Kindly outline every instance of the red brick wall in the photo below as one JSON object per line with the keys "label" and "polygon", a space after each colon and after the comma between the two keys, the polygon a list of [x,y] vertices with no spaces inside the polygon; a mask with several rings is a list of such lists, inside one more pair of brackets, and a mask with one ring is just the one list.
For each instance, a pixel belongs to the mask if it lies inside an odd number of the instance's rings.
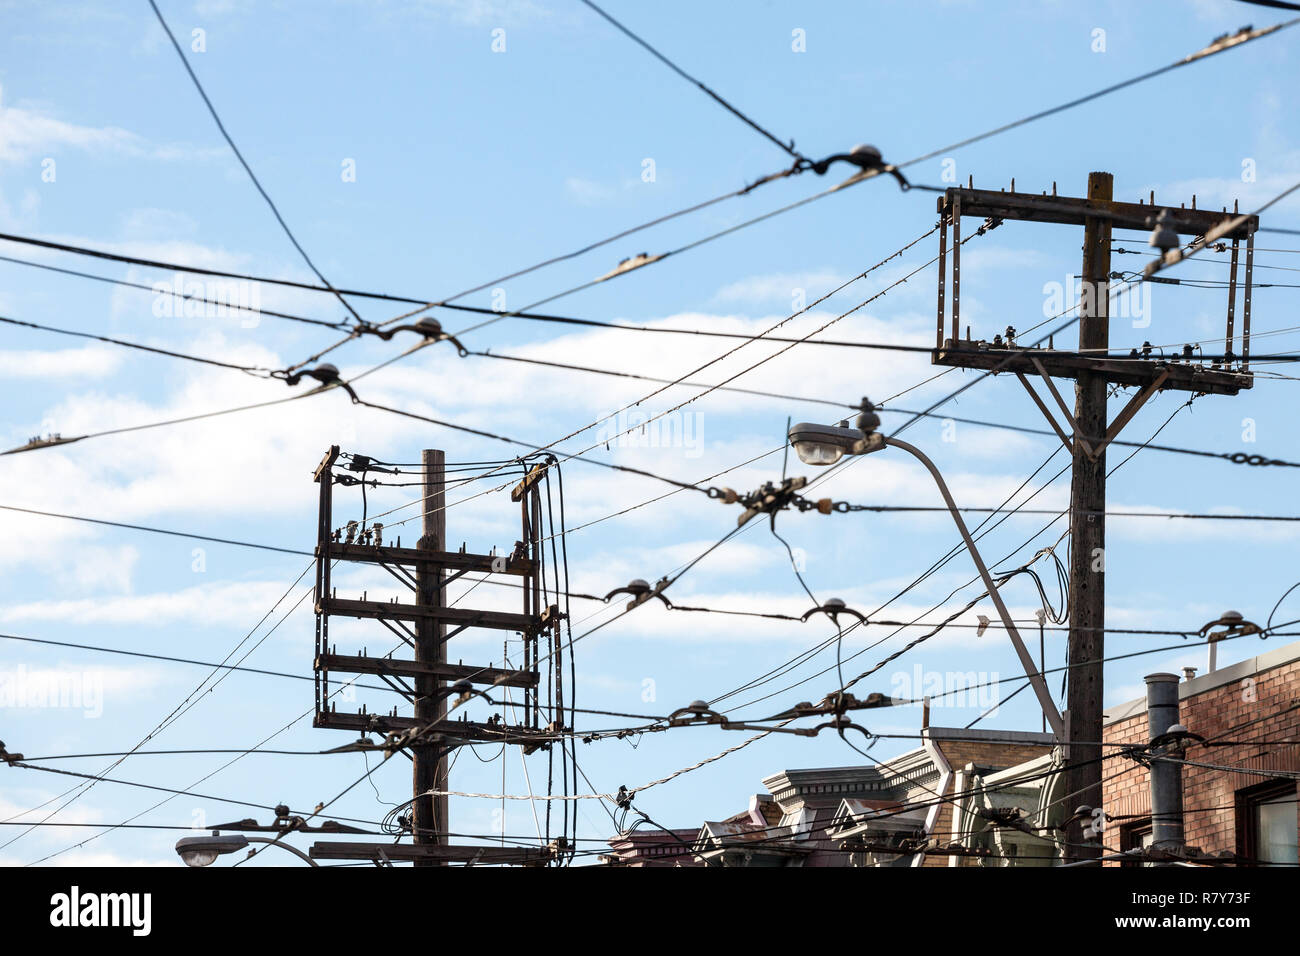
{"label": "red brick wall", "polygon": [[[1240,741],[1230,746],[1191,746],[1185,757],[1198,762],[1264,771],[1300,771],[1300,745],[1274,742],[1300,740],[1300,708],[1300,687],[1300,661],[1294,661],[1186,698],[1180,703],[1180,719],[1190,732],[1221,741]],[[1237,850],[1237,823],[1234,805],[1237,791],[1270,781],[1268,777],[1229,771],[1183,766],[1185,836],[1187,844],[1210,853]],[[1113,755],[1103,762],[1103,805],[1111,820],[1103,843],[1119,850],[1120,825],[1150,815],[1149,771],[1127,758]],[[1145,710],[1105,727],[1104,740],[1108,743],[1146,744],[1148,738],[1147,717]]]}

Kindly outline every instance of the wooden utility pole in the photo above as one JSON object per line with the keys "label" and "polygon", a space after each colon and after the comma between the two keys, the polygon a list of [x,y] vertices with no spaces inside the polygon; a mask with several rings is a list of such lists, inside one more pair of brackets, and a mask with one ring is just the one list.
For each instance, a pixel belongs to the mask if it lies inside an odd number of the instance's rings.
{"label": "wooden utility pole", "polygon": [[[1059,196],[1054,183],[1050,196],[1002,189],[948,188],[940,199],[939,273],[934,364],[1016,376],[1072,457],[1069,578],[1068,711],[1062,742],[1067,746],[1065,781],[1067,812],[1083,805],[1100,812],[1104,637],[1106,464],[1105,449],[1156,393],[1169,390],[1200,394],[1234,395],[1254,385],[1248,362],[1254,234],[1259,228],[1258,218],[1196,208],[1194,196],[1190,207],[1155,206],[1153,193],[1149,202],[1114,202],[1112,174],[1097,171],[1089,175],[1087,197]],[[1111,233],[1150,235],[1158,223],[1183,236],[1231,240],[1232,263],[1237,261],[1240,245],[1245,245],[1245,276],[1240,286],[1235,268],[1229,272],[1224,356],[1200,358],[1192,344],[1168,356],[1145,344],[1117,354],[1109,352]],[[960,329],[961,223],[965,216],[985,219],[977,234],[999,227],[1005,221],[1084,226],[1078,348],[1057,348],[1052,334],[1022,346],[1012,325],[988,338]],[[1078,860],[1098,855],[1099,851],[1078,844],[1097,841],[1093,814],[1068,828],[1069,855]],[[1107,396],[1110,385],[1137,389],[1125,406],[1108,423]],[[1075,402],[1072,410],[1052,379],[1075,378]],[[1242,296],[1241,355],[1233,355],[1237,293]],[[1049,698],[1043,709],[1050,724],[1057,711]],[[1062,321],[1072,308],[1047,318]],[[951,259],[951,287],[946,283]]]}
{"label": "wooden utility pole", "polygon": [[[520,537],[509,554],[446,551],[444,452],[423,451],[423,534],[416,547],[402,547],[401,537],[385,539],[382,524],[350,521],[342,528],[334,527],[334,488],[376,483],[367,474],[396,471],[361,454],[346,453],[346,465],[336,472],[342,453],[336,444],[325,454],[313,477],[320,486],[315,593],[316,633],[314,726],[363,735],[346,749],[409,752],[413,764],[412,843],[344,843],[325,841],[311,846],[311,859],[370,860],[380,866],[402,861],[424,866],[462,864],[543,864],[554,859],[560,847],[518,847],[454,846],[449,841],[448,798],[427,793],[448,790],[448,752],[471,741],[522,746],[526,754],[554,741],[554,730],[539,726],[539,643],[551,648],[563,618],[557,606],[537,607],[543,576],[539,485],[546,468],[538,465],[511,495],[520,508]],[[526,715],[522,722],[448,720],[447,683],[522,689]],[[447,642],[468,629],[512,632],[522,636],[526,666],[514,669],[447,661]],[[523,613],[447,605],[447,588],[471,572],[485,578],[502,575],[518,580]],[[365,594],[339,597],[331,579],[331,569],[340,561],[382,567],[413,593],[414,601],[369,599]],[[328,633],[331,617],[378,621],[413,651],[413,660],[394,655],[398,648],[378,657],[337,646]],[[370,695],[357,709],[338,709],[353,681],[340,682],[334,675],[341,673],[374,675],[403,701],[413,702],[413,714],[400,714],[398,706],[374,712]],[[552,655],[548,686],[556,687],[560,658]],[[383,745],[369,742],[371,732],[386,735]]]}
{"label": "wooden utility pole", "polygon": [[[413,745],[413,817],[414,839],[417,844],[446,844],[448,831],[448,797],[419,796],[429,790],[447,790],[447,761],[445,749],[435,741]],[[424,477],[423,534],[416,549],[427,552],[445,552],[445,455],[443,451],[425,449],[422,454]],[[446,698],[440,693],[446,682],[440,677],[423,674],[415,678],[416,696],[414,710],[417,725],[429,724],[446,716]],[[422,618],[416,621],[415,660],[417,664],[445,665],[445,624],[432,618]],[[420,564],[417,569],[416,606],[442,609],[444,605],[443,568],[433,564]],[[432,860],[416,860],[415,866],[439,865]]]}
{"label": "wooden utility pole", "polygon": [[[1105,552],[1106,457],[1104,448],[1092,456],[1081,441],[1073,446],[1070,528],[1069,605],[1066,792],[1072,795],[1065,810],[1072,813],[1076,806],[1102,807],[1101,756],[1105,628]],[[1078,351],[1104,356],[1109,350],[1109,287],[1111,231],[1110,221],[1089,216],[1085,221]],[[1081,435],[1099,436],[1107,434],[1107,377],[1104,372],[1080,371],[1076,380],[1075,422]],[[1113,200],[1113,175],[1105,172],[1089,173],[1087,196],[1090,203],[1107,203]],[[1069,842],[1082,845],[1084,820],[1073,823]],[[1098,855],[1100,851],[1076,848],[1070,854],[1076,859]]]}

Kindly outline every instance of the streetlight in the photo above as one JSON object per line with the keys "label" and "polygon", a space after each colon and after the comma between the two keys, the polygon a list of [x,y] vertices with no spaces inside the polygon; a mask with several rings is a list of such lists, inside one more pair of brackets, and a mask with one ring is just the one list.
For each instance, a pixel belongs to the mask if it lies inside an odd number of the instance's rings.
{"label": "streetlight", "polygon": [[312,866],[319,866],[316,862],[297,848],[273,839],[258,837],[250,837],[240,834],[224,836],[213,830],[213,835],[181,838],[174,848],[188,867],[204,867],[214,863],[218,856],[237,852],[246,848],[250,842],[264,843],[280,847],[300,857]]}
{"label": "streetlight", "polygon": [[808,465],[823,466],[834,464],[845,455],[866,455],[889,446],[906,451],[923,464],[933,477],[952,515],[968,551],[1012,641],[1049,724],[1059,739],[1064,739],[1064,726],[1044,679],[1025,646],[944,480],[934,463],[914,445],[876,432],[880,419],[870,402],[864,398],[854,427],[849,427],[847,420],[835,425],[799,423],[789,427],[788,438],[801,461]]}
{"label": "streetlight", "polygon": [[[1243,636],[1258,633],[1262,640],[1268,636],[1263,629],[1253,622],[1246,620],[1240,612],[1233,610],[1227,610],[1217,619],[1206,624],[1197,632],[1206,638],[1208,649],[1207,673],[1214,673],[1217,669],[1217,643],[1226,638]],[[1221,626],[1225,627],[1223,631],[1214,631],[1210,629]]]}

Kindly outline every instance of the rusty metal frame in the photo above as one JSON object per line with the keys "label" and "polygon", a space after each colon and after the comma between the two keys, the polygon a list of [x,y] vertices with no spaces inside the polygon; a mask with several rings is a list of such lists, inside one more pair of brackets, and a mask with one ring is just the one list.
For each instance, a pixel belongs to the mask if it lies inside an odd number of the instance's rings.
{"label": "rusty metal frame", "polygon": [[[541,532],[541,503],[538,484],[545,469],[535,469],[519,487],[522,538],[510,556],[468,554],[464,552],[429,552],[389,545],[347,544],[335,540],[333,526],[334,467],[340,455],[339,446],[331,446],[315,471],[314,480],[320,484],[314,590],[316,615],[314,672],[315,726],[380,731],[407,729],[415,724],[414,718],[368,713],[345,713],[334,710],[331,672],[374,675],[407,701],[414,693],[405,680],[428,668],[411,661],[338,654],[329,641],[329,619],[333,614],[377,620],[409,646],[414,646],[415,634],[408,622],[433,615],[453,625],[446,639],[470,627],[484,626],[520,631],[524,642],[525,666],[519,670],[451,664],[437,665],[447,679],[520,687],[523,692],[523,722],[517,726],[487,726],[458,721],[447,730],[448,739],[507,739],[537,746],[541,711],[538,641],[543,631],[560,633],[558,608],[543,607],[542,570],[545,557]],[[485,574],[505,574],[521,578],[523,614],[452,608],[427,608],[419,605],[337,599],[332,592],[331,569],[336,561],[357,561],[380,565],[400,583],[414,590],[414,578],[408,569],[433,564],[450,571],[447,581],[473,571]]]}
{"label": "rusty metal frame", "polygon": [[[1051,376],[1073,378],[1088,370],[1105,372],[1111,380],[1145,389],[1155,378],[1162,378],[1163,388],[1217,394],[1233,394],[1254,384],[1249,368],[1250,311],[1252,298],[1254,235],[1260,224],[1257,216],[1241,216],[1241,222],[1222,236],[1233,243],[1227,310],[1225,355],[1234,354],[1233,341],[1239,318],[1242,345],[1234,370],[1232,360],[1211,366],[1173,361],[1161,370],[1154,361],[1124,359],[1111,355],[1094,357],[1048,349],[999,348],[961,334],[960,304],[961,220],[969,216],[1031,222],[1083,225],[1087,219],[1106,219],[1116,229],[1149,230],[1158,214],[1167,213],[1175,228],[1186,234],[1203,235],[1222,224],[1229,213],[1141,203],[1097,202],[1083,198],[952,187],[938,197],[937,208],[940,215],[935,349],[932,364],[1018,373],[1029,371],[1027,359],[1034,352],[1048,361]],[[1240,274],[1240,245],[1244,241],[1244,274]],[[1239,312],[1236,303],[1239,288],[1244,298]]]}

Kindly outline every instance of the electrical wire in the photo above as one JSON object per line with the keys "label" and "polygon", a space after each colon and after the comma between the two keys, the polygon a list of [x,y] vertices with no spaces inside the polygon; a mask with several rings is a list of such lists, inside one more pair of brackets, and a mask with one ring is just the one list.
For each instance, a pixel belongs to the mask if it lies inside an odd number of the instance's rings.
{"label": "electrical wire", "polygon": [[39,516],[58,518],[67,520],[165,535],[280,553],[308,556],[312,556],[313,552],[257,543],[160,528],[77,515],[0,504],[0,510]]}
{"label": "electrical wire", "polygon": [[1242,31],[1235,35],[1220,38],[1206,47],[1168,65],[1152,70],[1069,101],[1029,115],[915,157],[897,165],[903,168],[931,159],[1022,126],[1106,96],[1222,52],[1289,28],[1300,22],[1299,17],[1284,22],[1255,30]]}
{"label": "electrical wire", "polygon": [[295,236],[272,199],[266,191],[230,135],[179,44],[154,0],[148,0],[159,24],[162,28],[223,137],[256,188],[270,209],[284,232],[309,268],[348,311],[358,323],[363,321],[359,315],[340,293],[333,287],[317,267]]}
{"label": "electrical wire", "polygon": [[2,316],[0,316],[0,323],[101,342],[135,350],[142,351],[182,360],[239,371],[262,378],[271,378],[272,370],[264,367],[256,366],[247,366],[141,344],[99,335],[49,326]]}
{"label": "electrical wire", "polygon": [[588,7],[626,36],[631,39],[683,79],[695,86],[729,112],[794,159],[807,161],[805,157],[795,149],[793,139],[787,144],[739,110],[705,84],[689,74],[654,47],[600,7],[591,0],[580,0]]}
{"label": "electrical wire", "polygon": [[252,306],[245,308],[230,302],[170,289],[160,290],[157,285],[150,285],[78,271],[29,260],[0,255],[0,261],[44,270],[114,285],[146,291],[156,295],[161,294],[191,302],[197,302],[217,306],[232,312],[246,312],[261,316],[267,316],[339,330],[350,327],[347,322],[323,320]]}

